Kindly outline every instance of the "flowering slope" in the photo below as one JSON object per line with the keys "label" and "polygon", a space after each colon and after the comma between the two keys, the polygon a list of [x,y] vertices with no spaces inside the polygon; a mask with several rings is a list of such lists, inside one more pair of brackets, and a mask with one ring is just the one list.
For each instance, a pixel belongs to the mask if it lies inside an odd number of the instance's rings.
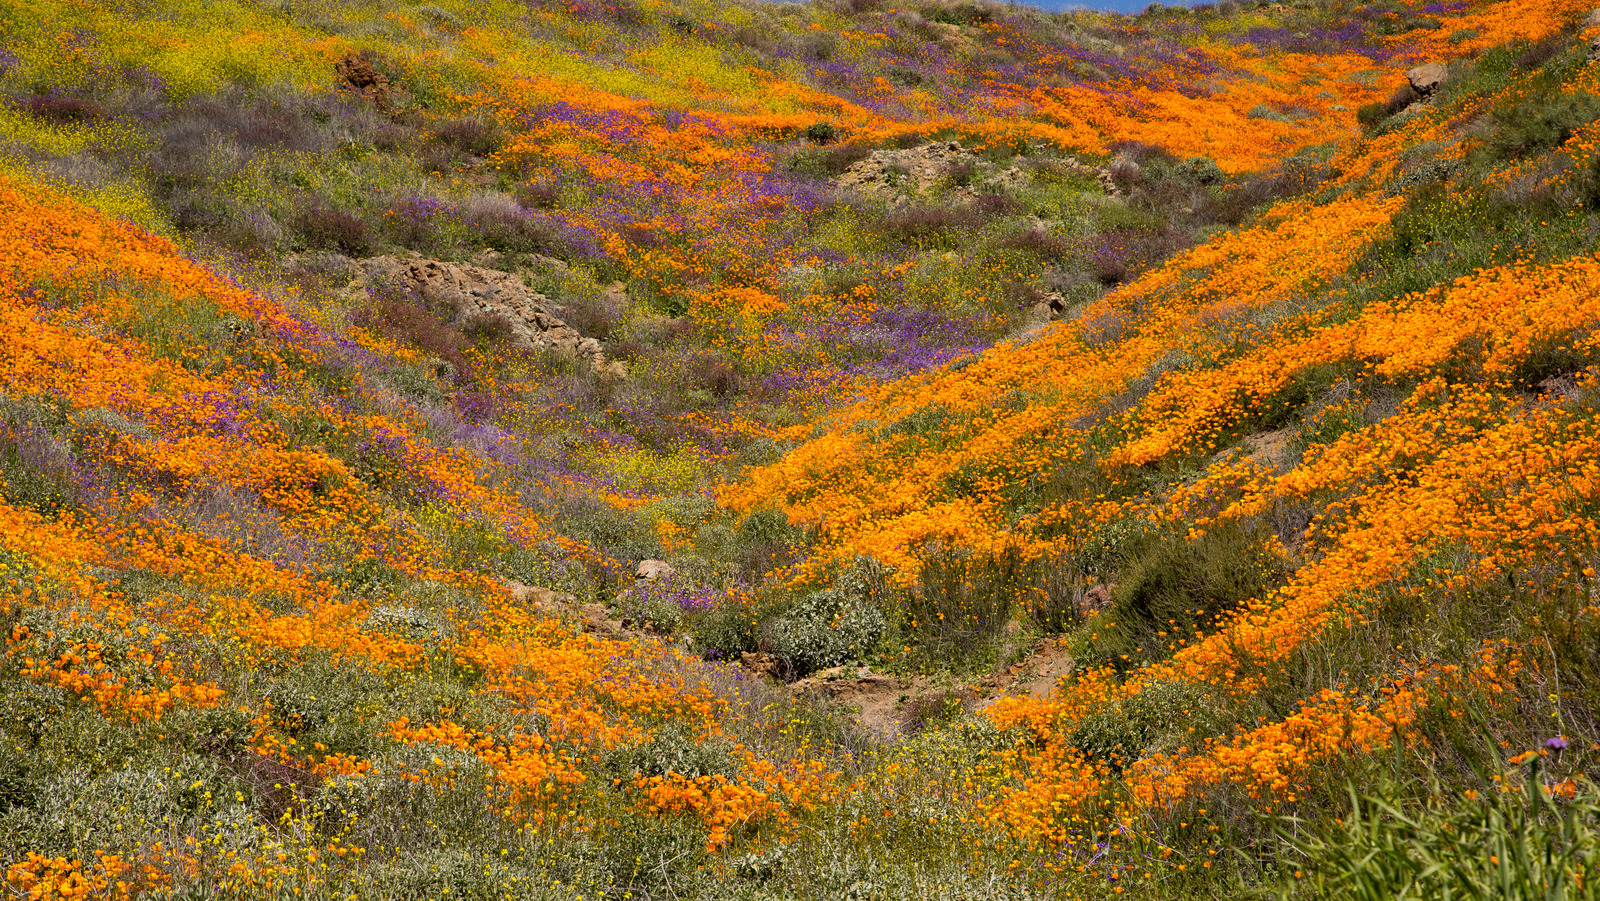
{"label": "flowering slope", "polygon": [[[153,2],[131,6],[0,0],[0,689],[0,842],[7,890],[23,897],[1058,897],[1215,894],[1270,879],[1282,815],[1326,823],[1347,810],[1338,784],[1384,766],[1456,785],[1572,798],[1596,741],[1597,385],[1600,72],[1575,0],[1151,11],[1141,17],[1053,16],[985,3],[525,2],[410,6]],[[372,258],[418,255],[494,270],[540,294],[622,369],[530,347],[501,315],[477,315],[371,276]],[[773,683],[825,668],[825,695],[893,686],[896,742],[870,740],[844,713]],[[929,184],[889,163],[872,190],[839,178],[877,151],[953,155]],[[1055,689],[1010,696],[1002,689],[1045,638],[1073,660]],[[1501,775],[1501,752],[1547,736],[1561,783]],[[1401,84],[1413,63],[1448,59],[1447,81],[1426,100]],[[667,556],[678,572],[635,584],[636,563]]]}

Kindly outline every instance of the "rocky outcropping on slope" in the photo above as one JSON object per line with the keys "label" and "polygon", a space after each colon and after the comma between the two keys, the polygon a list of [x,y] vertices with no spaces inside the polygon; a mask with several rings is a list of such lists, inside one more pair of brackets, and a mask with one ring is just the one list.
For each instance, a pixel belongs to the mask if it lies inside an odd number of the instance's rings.
{"label": "rocky outcropping on slope", "polygon": [[573,623],[583,631],[606,637],[622,636],[625,632],[622,622],[612,618],[604,605],[596,603],[580,604],[573,595],[538,586],[531,586],[514,580],[504,579],[503,584],[515,601],[522,604],[535,613]]}
{"label": "rocky outcropping on slope", "polygon": [[[1022,187],[1030,180],[1029,174],[1014,166],[1001,170],[955,141],[937,141],[906,149],[873,151],[870,156],[851,165],[834,182],[839,189],[884,197],[891,197],[926,194],[950,185],[967,168],[967,176],[959,180],[967,183],[954,188],[953,194],[970,198],[977,196],[976,183],[987,182],[1008,192]],[[1088,176],[1095,179],[1109,192],[1115,192],[1115,185],[1108,170],[1083,164],[1071,156],[1049,161],[1048,165],[1062,172]]]}
{"label": "rocky outcropping on slope", "polygon": [[596,370],[625,376],[624,364],[606,359],[599,341],[582,335],[553,313],[554,305],[546,296],[526,287],[518,276],[506,272],[465,264],[384,256],[358,261],[363,274],[358,286],[371,290],[383,287],[411,292],[432,308],[448,311],[454,321],[465,321],[476,316],[497,316],[507,322],[512,340],[534,349],[551,348],[589,361]]}
{"label": "rocky outcropping on slope", "polygon": [[943,184],[962,166],[977,166],[977,155],[954,141],[941,141],[901,150],[876,150],[868,157],[849,166],[836,181],[838,188],[872,194],[890,194],[910,192],[926,193]]}

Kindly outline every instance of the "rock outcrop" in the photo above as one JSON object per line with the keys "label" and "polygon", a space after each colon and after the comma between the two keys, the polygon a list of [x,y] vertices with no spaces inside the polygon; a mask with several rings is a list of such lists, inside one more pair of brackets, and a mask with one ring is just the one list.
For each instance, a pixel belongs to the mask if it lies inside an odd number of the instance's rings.
{"label": "rock outcrop", "polygon": [[1444,63],[1432,62],[1414,68],[1407,72],[1407,79],[1412,89],[1421,97],[1425,99],[1431,96],[1448,78],[1448,72]]}
{"label": "rock outcrop", "polygon": [[664,561],[656,559],[647,559],[641,561],[636,568],[635,577],[637,581],[668,581],[676,574],[674,568]]}
{"label": "rock outcrop", "polygon": [[555,305],[545,296],[529,288],[514,274],[467,264],[448,263],[434,260],[384,256],[361,260],[358,264],[363,274],[356,285],[367,290],[399,290],[412,293],[433,309],[443,311],[454,321],[464,322],[477,317],[498,317],[506,322],[512,340],[533,349],[550,348],[589,361],[596,370],[626,376],[624,364],[606,359],[599,341],[582,335],[559,318],[553,310]]}
{"label": "rock outcrop", "polygon": [[1051,292],[1044,295],[1032,308],[1031,312],[1034,323],[1041,324],[1060,319],[1067,309],[1067,303],[1063,295],[1058,292]]}
{"label": "rock outcrop", "polygon": [[[834,181],[838,189],[889,198],[926,195],[942,188],[949,188],[949,194],[959,198],[974,199],[979,193],[975,185],[986,183],[1007,192],[1025,187],[1032,179],[1032,174],[1016,166],[999,169],[956,141],[937,141],[906,149],[873,151],[870,156],[851,165]],[[1070,175],[1084,175],[1093,178],[1109,193],[1117,191],[1109,170],[1084,164],[1071,156],[1037,164]]]}
{"label": "rock outcrop", "polygon": [[604,605],[596,603],[579,604],[574,596],[538,586],[531,586],[508,578],[504,583],[514,600],[543,615],[577,623],[583,631],[604,636],[620,635],[625,630],[622,622],[612,618]]}
{"label": "rock outcrop", "polygon": [[977,166],[977,155],[954,141],[941,141],[901,150],[876,150],[867,158],[851,165],[836,181],[838,188],[871,194],[927,193],[945,183],[961,165]]}
{"label": "rock outcrop", "polygon": [[[954,197],[978,198],[976,185],[985,182],[1001,190],[1018,190],[1032,182],[1032,175],[1017,166],[998,168],[956,141],[933,141],[905,150],[875,150],[867,159],[849,166],[833,183],[840,189],[881,197],[895,198],[915,194],[929,194],[945,186]],[[1110,194],[1117,192],[1117,185],[1107,169],[1080,162],[1073,156],[1037,163],[1060,173],[1091,177]],[[964,167],[967,171],[965,178],[957,179]],[[957,186],[952,186],[953,181],[963,181]]]}
{"label": "rock outcrop", "polygon": [[368,53],[353,53],[348,53],[335,64],[335,72],[343,86],[372,103],[380,110],[388,111],[392,108],[391,97],[392,87],[387,75],[376,67],[372,56]]}

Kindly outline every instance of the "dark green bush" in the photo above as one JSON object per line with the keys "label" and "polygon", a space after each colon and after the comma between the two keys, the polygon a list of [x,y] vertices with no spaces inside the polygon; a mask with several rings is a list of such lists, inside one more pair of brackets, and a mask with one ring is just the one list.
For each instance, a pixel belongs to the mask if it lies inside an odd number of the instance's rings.
{"label": "dark green bush", "polygon": [[1226,175],[1215,161],[1202,155],[1185,159],[1177,168],[1177,174],[1181,177],[1196,184],[1205,185],[1212,185],[1220,183],[1226,179]]}
{"label": "dark green bush", "polygon": [[1071,743],[1089,759],[1105,763],[1118,771],[1135,761],[1163,735],[1180,733],[1187,739],[1190,730],[1207,728],[1211,725],[1203,706],[1203,699],[1194,686],[1176,682],[1156,682],[1148,685],[1138,694],[1110,706],[1092,712],[1083,718],[1072,732]]}
{"label": "dark green bush", "polygon": [[759,650],[761,639],[761,616],[755,609],[736,606],[719,606],[694,618],[690,625],[696,646],[707,659],[722,660],[737,660],[741,654]]}
{"label": "dark green bush", "polygon": [[1484,144],[1484,150],[1493,160],[1502,161],[1528,156],[1561,146],[1579,129],[1600,119],[1600,96],[1588,92],[1558,93],[1552,91],[1548,93],[1541,92],[1514,105],[1497,107],[1491,115],[1493,131]]}
{"label": "dark green bush", "polygon": [[1145,662],[1166,657],[1179,636],[1190,636],[1248,600],[1261,597],[1286,575],[1283,565],[1267,543],[1267,534],[1227,523],[1192,539],[1176,533],[1148,535],[1130,544],[1117,574],[1112,606],[1102,614],[1093,637],[1078,659],[1084,665],[1108,664],[1124,671]]}
{"label": "dark green bush", "polygon": [[804,137],[813,144],[824,145],[835,143],[839,137],[839,130],[830,122],[821,122],[808,126],[804,132]]}

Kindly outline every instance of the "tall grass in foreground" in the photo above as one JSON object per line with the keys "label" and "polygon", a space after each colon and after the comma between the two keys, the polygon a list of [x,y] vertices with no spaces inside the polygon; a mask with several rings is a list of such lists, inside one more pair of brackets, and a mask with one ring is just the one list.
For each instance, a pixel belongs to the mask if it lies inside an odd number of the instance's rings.
{"label": "tall grass in foreground", "polygon": [[1276,893],[1279,898],[1323,897],[1367,901],[1398,901],[1404,899],[1585,899],[1600,897],[1600,884],[1590,875],[1600,858],[1600,809],[1592,793],[1576,798],[1577,783],[1570,778],[1550,784],[1540,780],[1540,758],[1535,755],[1526,786],[1467,793],[1451,799],[1438,794],[1421,806],[1402,805],[1384,798],[1385,788],[1392,797],[1393,785],[1381,786],[1379,795],[1363,799],[1350,789],[1351,811],[1337,829],[1292,844],[1302,858],[1287,866],[1290,871]]}

